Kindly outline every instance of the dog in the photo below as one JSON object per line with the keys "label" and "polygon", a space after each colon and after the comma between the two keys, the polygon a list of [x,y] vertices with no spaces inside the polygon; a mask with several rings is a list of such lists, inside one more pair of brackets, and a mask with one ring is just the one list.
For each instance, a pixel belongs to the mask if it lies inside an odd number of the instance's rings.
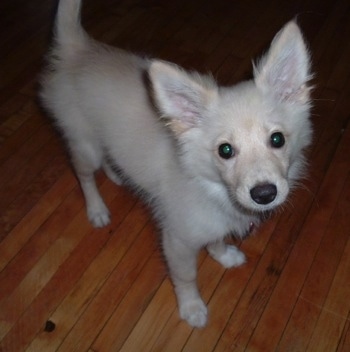
{"label": "dog", "polygon": [[268,51],[253,67],[253,79],[228,87],[219,86],[212,76],[186,71],[175,64],[155,59],[138,56],[95,41],[85,32],[80,23],[81,0],[60,0],[55,25],[53,46],[48,57],[49,65],[41,80],[41,101],[61,131],[68,146],[74,168],[85,198],[88,218],[94,227],[103,227],[110,222],[110,213],[99,193],[94,178],[94,172],[101,168],[117,185],[126,184],[146,196],[150,202],[161,231],[161,242],[178,303],[180,317],[193,327],[201,328],[207,324],[207,308],[200,295],[197,285],[197,253],[205,246],[209,254],[226,268],[237,267],[245,262],[245,255],[234,246],[224,243],[229,234],[242,238],[259,225],[265,215],[280,207],[303,176],[305,169],[305,150],[311,144],[312,130],[310,119],[311,99],[310,74],[310,55],[300,30],[295,21],[288,22],[274,38]]}

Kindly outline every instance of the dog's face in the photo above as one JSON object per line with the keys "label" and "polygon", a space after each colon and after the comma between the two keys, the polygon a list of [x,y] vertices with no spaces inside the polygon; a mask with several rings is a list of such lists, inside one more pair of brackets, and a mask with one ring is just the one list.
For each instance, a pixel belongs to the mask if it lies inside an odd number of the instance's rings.
{"label": "dog's face", "polygon": [[247,82],[230,89],[221,89],[219,93],[219,105],[216,114],[218,118],[209,118],[205,127],[202,140],[210,140],[214,162],[222,180],[226,184],[232,198],[245,209],[256,211],[265,211],[273,209],[285,201],[293,184],[295,179],[299,177],[303,160],[301,151],[310,143],[310,126],[305,111],[301,109],[297,111],[290,108],[289,104],[284,104],[269,98],[259,90],[253,82]]}
{"label": "dog's face", "polygon": [[241,207],[249,211],[260,212],[271,210],[284,202],[288,196],[290,188],[298,178],[302,169],[303,160],[302,151],[311,141],[311,129],[309,121],[309,89],[306,84],[309,79],[309,58],[300,32],[295,23],[290,22],[275,38],[269,51],[255,70],[254,80],[228,88],[219,88],[211,78],[187,73],[175,66],[161,62],[154,62],[150,68],[150,76],[157,105],[177,140],[185,169],[193,176],[215,183],[225,184],[232,200]]}

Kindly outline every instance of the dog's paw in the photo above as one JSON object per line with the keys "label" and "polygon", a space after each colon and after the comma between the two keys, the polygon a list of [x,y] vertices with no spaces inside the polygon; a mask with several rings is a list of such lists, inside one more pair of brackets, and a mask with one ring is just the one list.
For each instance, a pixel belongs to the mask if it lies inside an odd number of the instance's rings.
{"label": "dog's paw", "polygon": [[108,209],[104,205],[104,207],[97,209],[89,209],[88,212],[88,218],[92,225],[96,228],[101,228],[109,224],[110,222],[110,214]]}
{"label": "dog's paw", "polygon": [[112,171],[110,172],[106,172],[106,170],[105,170],[107,177],[114,183],[118,186],[122,186],[124,182],[122,178],[117,175],[117,174]]}
{"label": "dog's paw", "polygon": [[103,165],[103,169],[108,178],[117,185],[120,186],[124,183],[122,178],[118,176],[118,175],[112,168],[108,163],[104,163]]}
{"label": "dog's paw", "polygon": [[207,308],[203,301],[200,299],[196,299],[198,300],[193,300],[189,302],[184,303],[180,308],[180,315],[183,320],[186,320],[189,325],[196,328],[201,328],[205,326],[207,322]]}
{"label": "dog's paw", "polygon": [[215,257],[215,258],[223,267],[228,268],[237,267],[245,263],[246,262],[246,258],[243,252],[242,252],[234,246],[232,245],[226,245],[226,249],[224,253],[219,256]]}

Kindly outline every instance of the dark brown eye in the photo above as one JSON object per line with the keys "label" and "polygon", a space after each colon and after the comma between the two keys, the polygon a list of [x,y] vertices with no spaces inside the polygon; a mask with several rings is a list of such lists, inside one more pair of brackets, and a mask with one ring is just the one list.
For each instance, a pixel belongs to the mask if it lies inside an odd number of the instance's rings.
{"label": "dark brown eye", "polygon": [[283,134],[280,132],[276,132],[271,135],[270,140],[271,146],[274,148],[279,148],[283,147],[285,143],[285,139]]}
{"label": "dark brown eye", "polygon": [[221,158],[225,159],[229,159],[233,157],[235,153],[233,147],[228,143],[223,143],[225,144],[221,144],[218,149],[218,152]]}

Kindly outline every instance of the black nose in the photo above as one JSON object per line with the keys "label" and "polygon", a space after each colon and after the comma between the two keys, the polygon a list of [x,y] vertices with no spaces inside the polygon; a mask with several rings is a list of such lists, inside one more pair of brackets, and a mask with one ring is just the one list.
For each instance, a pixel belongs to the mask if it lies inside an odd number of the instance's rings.
{"label": "black nose", "polygon": [[271,184],[262,184],[256,186],[250,190],[250,194],[252,199],[258,204],[268,204],[272,202],[276,197],[277,193],[277,188],[275,185]]}

